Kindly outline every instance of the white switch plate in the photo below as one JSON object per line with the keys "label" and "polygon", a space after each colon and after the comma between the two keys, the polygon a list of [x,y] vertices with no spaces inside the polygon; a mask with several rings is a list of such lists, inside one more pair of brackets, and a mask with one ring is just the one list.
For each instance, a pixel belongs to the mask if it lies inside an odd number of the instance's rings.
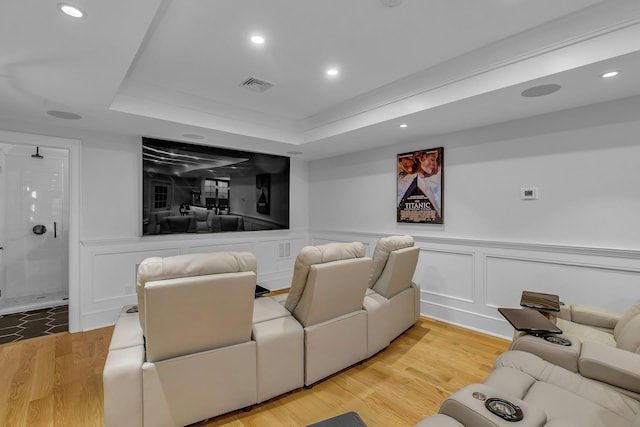
{"label": "white switch plate", "polygon": [[525,188],[521,188],[521,200],[534,200],[538,199],[538,188],[536,187],[523,187]]}

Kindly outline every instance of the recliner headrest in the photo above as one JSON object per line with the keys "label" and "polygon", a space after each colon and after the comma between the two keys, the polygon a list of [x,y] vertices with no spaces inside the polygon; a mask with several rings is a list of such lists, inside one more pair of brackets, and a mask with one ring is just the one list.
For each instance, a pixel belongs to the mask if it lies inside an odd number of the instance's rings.
{"label": "recliner headrest", "polygon": [[139,266],[137,276],[138,286],[144,286],[145,282],[177,278],[206,275],[247,271],[257,271],[257,264],[255,256],[249,252],[216,252],[212,253],[202,253],[190,254],[166,257],[153,257],[145,259]]}
{"label": "recliner headrest", "polygon": [[292,313],[301,298],[306,283],[311,265],[343,260],[364,257],[365,253],[364,245],[360,242],[345,243],[341,242],[336,242],[315,246],[307,246],[301,249],[296,259],[290,291],[285,306]]}
{"label": "recliner headrest", "polygon": [[145,303],[144,288],[146,283],[155,281],[209,275],[227,273],[232,273],[252,271],[257,272],[256,256],[249,252],[214,252],[212,253],[199,253],[165,257],[151,257],[146,259],[139,265],[137,275],[137,295],[140,324],[146,337],[145,324]]}
{"label": "recliner headrest", "polygon": [[406,235],[398,235],[396,236],[390,236],[381,238],[377,243],[372,258],[372,268],[369,280],[369,287],[372,287],[378,279],[382,273],[389,257],[389,255],[392,251],[408,247],[414,246],[414,240],[412,236]]}

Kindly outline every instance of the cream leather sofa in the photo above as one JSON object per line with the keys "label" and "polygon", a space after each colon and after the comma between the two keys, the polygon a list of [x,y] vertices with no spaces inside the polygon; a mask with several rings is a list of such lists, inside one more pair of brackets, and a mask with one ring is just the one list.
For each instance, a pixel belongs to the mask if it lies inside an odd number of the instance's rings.
{"label": "cream leather sofa", "polygon": [[[605,351],[583,354],[580,361],[582,376],[546,361],[531,353],[519,351],[509,351],[499,356],[494,365],[494,370],[482,384],[472,384],[455,393],[444,401],[438,415],[428,418],[415,425],[421,427],[471,426],[476,427],[516,426],[525,427],[547,426],[602,427],[640,427],[640,355],[627,352],[631,357],[621,363],[612,363],[607,352],[616,349],[604,347]],[[520,421],[507,421],[490,412],[487,406],[489,399],[502,399],[518,407],[512,409],[511,414],[517,414],[517,408],[521,411],[522,417]],[[507,408],[507,403],[493,402],[494,407]]]}
{"label": "cream leather sofa", "polygon": [[420,315],[420,288],[413,280],[419,256],[419,248],[414,245],[414,239],[409,235],[402,236],[390,236],[379,239],[372,255],[372,267],[364,303],[364,307],[367,313],[368,329],[368,337],[367,358],[387,347],[390,342],[416,323]]}
{"label": "cream leather sofa", "polygon": [[[264,401],[305,385],[309,386],[368,357],[388,345],[389,341],[417,321],[419,310],[416,300],[419,289],[411,280],[417,258],[417,248],[409,247],[409,240],[404,238],[385,245],[387,259],[379,258],[380,271],[372,275],[372,258],[366,258],[363,243],[333,243],[302,248],[296,259],[290,293],[254,299],[256,280],[256,260],[252,254],[244,252],[194,254],[145,260],[139,265],[137,286],[138,312],[131,312],[132,306],[124,307],[117,320],[103,373],[105,426],[181,426]],[[373,339],[383,346],[372,351],[369,342]]]}
{"label": "cream leather sofa", "polygon": [[586,346],[591,353],[594,348],[610,347],[615,350],[608,353],[614,358],[625,358],[625,352],[640,353],[640,300],[624,313],[619,313],[593,306],[576,304],[562,306],[561,311],[555,321],[557,326],[564,332],[556,336],[568,340],[564,345],[554,344],[553,339],[546,341],[550,338],[533,336],[525,333],[516,333],[509,349],[526,351],[536,354],[546,360],[575,372],[579,372],[579,359]]}
{"label": "cream leather sofa", "polygon": [[255,314],[256,258],[247,252],[222,252],[147,259],[140,264],[138,272],[138,313],[132,310],[133,306],[124,307],[116,323],[103,373],[105,426],[134,426],[141,427],[181,426],[251,405],[302,385],[303,369],[303,329],[289,314],[275,315],[267,310]]}
{"label": "cream leather sofa", "polygon": [[365,257],[365,250],[363,244],[359,242],[351,243],[331,243],[323,245],[304,247],[297,256],[289,294],[276,295],[273,299],[283,305],[303,327],[305,336],[304,367],[304,384],[308,386],[324,378],[356,363],[367,357],[367,313],[362,309],[371,268],[371,258]]}

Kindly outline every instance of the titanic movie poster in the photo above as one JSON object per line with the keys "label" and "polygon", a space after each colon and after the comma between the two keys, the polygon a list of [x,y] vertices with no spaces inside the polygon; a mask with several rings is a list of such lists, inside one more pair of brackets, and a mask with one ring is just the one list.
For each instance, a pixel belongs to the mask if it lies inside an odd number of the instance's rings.
{"label": "titanic movie poster", "polygon": [[404,223],[420,223],[443,224],[443,206],[442,201],[443,179],[443,147],[435,148],[398,154],[397,159],[397,222]]}

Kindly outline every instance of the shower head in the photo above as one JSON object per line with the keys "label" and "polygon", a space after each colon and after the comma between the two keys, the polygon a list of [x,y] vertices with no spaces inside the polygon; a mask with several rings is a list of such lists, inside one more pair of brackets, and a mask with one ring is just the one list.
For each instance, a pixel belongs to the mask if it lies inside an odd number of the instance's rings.
{"label": "shower head", "polygon": [[36,147],[36,153],[31,156],[33,158],[43,159],[44,158],[43,156],[39,154],[39,147]]}

